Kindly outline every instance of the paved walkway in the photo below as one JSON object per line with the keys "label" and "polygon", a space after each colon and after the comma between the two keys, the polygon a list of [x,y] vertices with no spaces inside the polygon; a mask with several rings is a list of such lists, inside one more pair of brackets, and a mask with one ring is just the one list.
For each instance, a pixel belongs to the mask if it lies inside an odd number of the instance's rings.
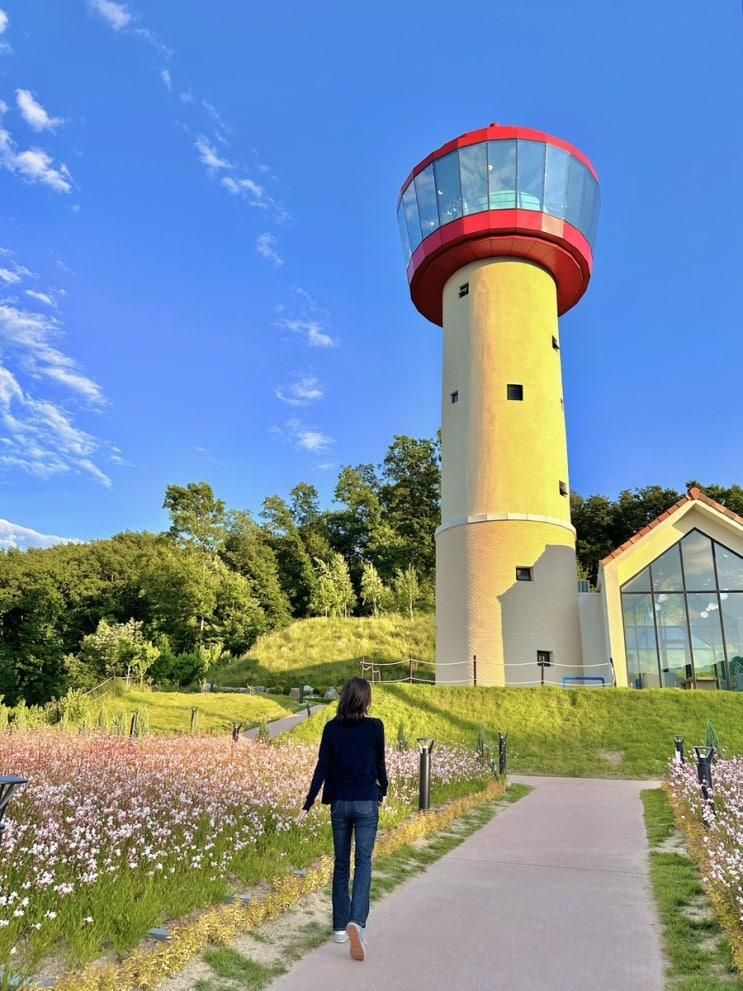
{"label": "paved walkway", "polygon": [[[274,738],[291,729],[308,718],[306,709],[304,709],[293,715],[281,718],[268,723],[269,737]],[[258,734],[258,727],[254,727],[243,734],[245,737],[255,739]],[[311,707],[311,714],[321,711],[326,707],[323,705],[315,705]]]}
{"label": "paved walkway", "polygon": [[445,991],[662,991],[664,985],[658,926],[649,888],[647,850],[639,792],[648,782],[545,778],[515,778],[533,786],[534,791],[509,808],[414,880],[410,880],[371,911],[369,922],[369,956],[363,965],[349,960],[347,947],[329,942],[309,954],[271,986],[271,991],[314,991],[341,986],[345,991],[390,991],[409,988]]}

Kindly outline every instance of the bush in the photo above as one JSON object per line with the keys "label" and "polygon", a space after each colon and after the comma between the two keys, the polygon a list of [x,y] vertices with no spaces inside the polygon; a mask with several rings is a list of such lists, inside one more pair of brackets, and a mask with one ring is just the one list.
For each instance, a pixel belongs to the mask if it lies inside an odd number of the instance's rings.
{"label": "bush", "polygon": [[166,650],[162,652],[151,668],[150,675],[154,682],[167,687],[184,688],[197,685],[205,675],[207,670],[207,662],[203,655],[196,651],[188,653],[176,654]]}

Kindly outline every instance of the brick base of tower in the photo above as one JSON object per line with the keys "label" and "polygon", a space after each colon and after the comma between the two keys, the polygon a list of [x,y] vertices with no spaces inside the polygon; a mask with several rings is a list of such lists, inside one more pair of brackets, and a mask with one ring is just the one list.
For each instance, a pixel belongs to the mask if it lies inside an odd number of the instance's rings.
{"label": "brick base of tower", "polygon": [[[474,676],[473,656],[477,658],[477,685],[511,685],[535,683],[542,674],[536,663],[538,651],[550,651],[554,667],[545,670],[545,680],[558,682],[566,675],[582,673],[581,641],[576,584],[576,562],[573,531],[557,524],[515,520],[485,520],[454,525],[436,533],[436,626],[437,683],[472,683]],[[514,561],[532,568],[533,582],[514,581]]]}

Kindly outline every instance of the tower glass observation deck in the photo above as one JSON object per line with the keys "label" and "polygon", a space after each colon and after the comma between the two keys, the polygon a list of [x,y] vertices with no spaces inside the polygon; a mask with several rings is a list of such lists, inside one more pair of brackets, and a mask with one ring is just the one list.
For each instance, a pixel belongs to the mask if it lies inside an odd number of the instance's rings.
{"label": "tower glass observation deck", "polygon": [[408,177],[400,195],[398,220],[413,301],[419,310],[432,321],[441,324],[441,289],[447,278],[463,264],[476,258],[513,255],[528,258],[551,271],[558,285],[558,313],[562,313],[574,305],[586,289],[592,268],[592,251],[598,220],[600,197],[596,173],[586,156],[566,142],[532,129],[493,125],[456,138],[422,161]]}

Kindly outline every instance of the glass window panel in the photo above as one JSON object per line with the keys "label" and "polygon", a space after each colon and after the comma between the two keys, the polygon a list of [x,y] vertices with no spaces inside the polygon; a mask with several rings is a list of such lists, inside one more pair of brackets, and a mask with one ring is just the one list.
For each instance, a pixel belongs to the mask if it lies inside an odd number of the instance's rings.
{"label": "glass window panel", "polygon": [[600,191],[599,186],[590,171],[586,175],[583,205],[583,217],[581,229],[589,241],[592,246],[594,243],[597,229],[600,203]]}
{"label": "glass window panel", "polygon": [[654,604],[658,629],[658,641],[662,681],[663,687],[689,687],[693,684],[691,658],[689,647],[685,596],[681,594],[656,594]]}
{"label": "glass window panel", "polygon": [[487,146],[484,142],[459,149],[459,157],[463,211],[465,215],[481,212],[488,209],[488,179]]}
{"label": "glass window panel", "polygon": [[404,206],[401,201],[398,211],[398,221],[405,262],[407,264],[411,256],[410,241],[408,232]]}
{"label": "glass window panel", "polygon": [[654,592],[683,591],[683,586],[679,545],[675,544],[667,551],[652,562],[651,567],[653,586]]}
{"label": "glass window panel", "polygon": [[717,567],[718,582],[721,589],[743,591],[743,558],[715,541],[714,550]]}
{"label": "glass window panel", "polygon": [[436,189],[438,196],[439,215],[441,226],[462,216],[462,210],[459,161],[458,153],[456,151],[434,162]]}
{"label": "glass window panel", "polygon": [[489,204],[491,210],[508,209],[516,208],[516,142],[513,140],[488,142],[488,172]]}
{"label": "glass window panel", "polygon": [[655,626],[653,615],[652,597],[648,594],[621,594],[624,623],[626,651],[630,683],[634,688],[660,687]]}
{"label": "glass window panel", "polygon": [[411,183],[405,191],[403,195],[403,206],[405,213],[410,244],[411,251],[415,251],[421,240],[421,231],[414,183]]}
{"label": "glass window panel", "polygon": [[575,227],[581,230],[581,214],[585,183],[589,173],[587,168],[575,157],[571,156],[569,165],[565,215],[565,219]]}
{"label": "glass window panel", "polygon": [[723,626],[727,651],[729,678],[729,687],[738,691],[743,691],[743,592],[720,592]]}
{"label": "glass window panel", "polygon": [[681,540],[686,588],[689,591],[696,591],[711,590],[715,588],[715,578],[711,539],[699,531],[692,531]]}
{"label": "glass window panel", "polygon": [[687,595],[687,602],[691,633],[691,639],[695,678],[697,688],[726,688],[725,667],[725,659],[719,603],[717,595],[714,591],[712,594],[695,593]]}
{"label": "glass window panel", "polygon": [[622,587],[622,592],[651,592],[650,575],[650,570],[648,566],[641,572]]}
{"label": "glass window panel", "polygon": [[430,165],[415,177],[415,183],[422,238],[424,238],[436,230],[439,225],[439,221],[433,165]]}
{"label": "glass window panel", "polygon": [[522,209],[541,211],[543,200],[544,172],[545,160],[545,145],[539,142],[527,141],[518,141],[518,163],[517,170],[518,206]]}
{"label": "glass window panel", "polygon": [[544,197],[544,211],[556,217],[561,218],[565,217],[565,202],[568,168],[570,156],[566,151],[548,144],[546,150],[545,182]]}

